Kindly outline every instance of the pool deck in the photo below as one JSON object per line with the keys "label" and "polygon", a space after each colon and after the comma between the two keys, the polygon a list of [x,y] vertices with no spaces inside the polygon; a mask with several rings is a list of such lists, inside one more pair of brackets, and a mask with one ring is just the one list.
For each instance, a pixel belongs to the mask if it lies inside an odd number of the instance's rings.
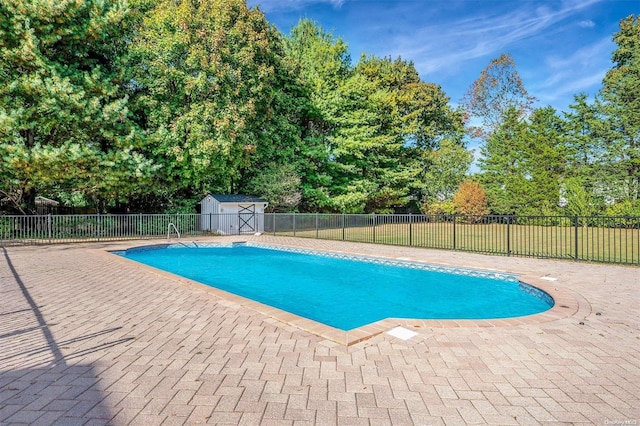
{"label": "pool deck", "polygon": [[[518,274],[523,280],[547,290],[557,299],[554,309],[544,314],[508,320],[482,321],[437,321],[387,320],[349,335],[299,318],[112,255],[107,251],[166,242],[161,240],[2,248],[0,267],[0,424],[123,425],[188,424],[304,425],[552,424],[640,424],[640,268],[563,261],[489,256],[466,253],[269,236],[195,238],[205,242],[255,241],[264,243],[482,269]],[[397,325],[416,334],[407,341],[387,333]]]}

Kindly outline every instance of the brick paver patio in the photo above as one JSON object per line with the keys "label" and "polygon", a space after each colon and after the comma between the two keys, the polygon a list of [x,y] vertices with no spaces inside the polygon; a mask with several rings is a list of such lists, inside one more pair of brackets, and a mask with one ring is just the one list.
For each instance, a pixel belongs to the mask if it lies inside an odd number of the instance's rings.
{"label": "brick paver patio", "polygon": [[[108,424],[117,425],[196,424],[200,423],[262,425],[316,424],[320,425],[533,424],[638,424],[640,420],[640,268],[544,260],[485,256],[463,253],[264,236],[251,238],[263,242],[381,256],[409,258],[434,263],[497,270],[550,279],[545,281],[576,301],[576,308],[563,317],[479,326],[470,322],[423,322],[412,328],[418,335],[405,341],[384,332],[349,347],[280,321],[230,298],[224,298],[186,280],[140,266],[105,251],[162,241],[0,248],[0,424]],[[231,237],[217,237],[206,241],[229,241]]]}

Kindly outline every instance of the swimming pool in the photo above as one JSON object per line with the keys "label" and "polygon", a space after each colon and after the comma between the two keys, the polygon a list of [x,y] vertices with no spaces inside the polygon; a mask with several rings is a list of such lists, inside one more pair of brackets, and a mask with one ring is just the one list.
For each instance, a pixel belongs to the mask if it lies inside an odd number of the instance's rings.
{"label": "swimming pool", "polygon": [[515,317],[539,313],[550,309],[554,303],[552,298],[544,291],[520,282],[513,275],[459,268],[444,267],[398,260],[381,259],[274,246],[252,243],[236,243],[227,245],[213,244],[186,246],[182,244],[145,247],[116,252],[122,256],[190,279],[345,331],[388,318],[447,319],[489,319]]}

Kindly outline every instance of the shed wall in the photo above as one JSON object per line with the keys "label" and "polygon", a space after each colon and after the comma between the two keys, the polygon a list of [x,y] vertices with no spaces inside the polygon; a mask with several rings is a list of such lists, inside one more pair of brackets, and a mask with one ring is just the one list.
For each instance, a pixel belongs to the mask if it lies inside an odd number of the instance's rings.
{"label": "shed wall", "polygon": [[[221,203],[212,196],[207,196],[201,202],[201,229],[220,233],[224,235],[244,233],[249,233],[264,232],[264,203],[237,203],[227,202]],[[248,208],[253,211],[252,213],[243,209]]]}

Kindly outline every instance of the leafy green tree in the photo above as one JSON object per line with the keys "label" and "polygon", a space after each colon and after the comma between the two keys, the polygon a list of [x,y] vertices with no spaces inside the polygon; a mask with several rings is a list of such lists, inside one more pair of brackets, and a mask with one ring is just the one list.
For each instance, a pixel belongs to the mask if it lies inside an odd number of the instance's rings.
{"label": "leafy green tree", "polygon": [[424,152],[425,164],[425,175],[424,179],[425,185],[423,189],[423,203],[430,205],[452,199],[459,186],[465,179],[473,160],[473,154],[458,143],[449,140],[441,141],[439,148],[435,150],[428,150]]}
{"label": "leafy green tree", "polygon": [[500,127],[490,136],[482,150],[483,155],[479,162],[482,173],[480,178],[487,191],[490,207],[493,212],[501,214],[544,215],[556,214],[560,204],[561,184],[567,173],[567,150],[565,132],[565,124],[552,107],[535,109],[529,120],[523,120],[515,108],[509,109]]}
{"label": "leafy green tree", "polygon": [[565,208],[567,214],[574,216],[581,216],[583,226],[588,226],[588,221],[587,217],[597,215],[600,210],[597,200],[594,198],[590,188],[585,187],[579,178],[569,178],[564,181],[562,185],[562,195],[566,204]]}
{"label": "leafy green tree", "polygon": [[392,99],[396,124],[395,130],[404,141],[405,146],[417,148],[421,152],[425,150],[437,149],[441,141],[446,139],[461,144],[464,133],[464,129],[462,124],[463,112],[459,110],[453,110],[449,105],[449,99],[438,85],[425,82],[421,80],[413,62],[401,59],[381,58],[363,55],[355,69],[355,73],[365,76],[367,80],[388,91]]}
{"label": "leafy green tree", "polygon": [[[632,200],[624,200],[624,201],[615,203],[611,205],[606,208],[605,215],[610,216],[622,216],[635,218],[640,217],[640,200],[630,201]],[[631,222],[632,226],[636,226],[634,222]]]}
{"label": "leafy green tree", "polygon": [[50,194],[58,190],[79,193],[104,207],[108,200],[122,198],[133,192],[143,190],[155,169],[141,153],[144,140],[130,117],[127,98],[121,91],[124,80],[120,61],[125,47],[128,10],[124,1],[45,1],[0,0],[0,159],[0,193],[13,210],[25,213],[33,212],[36,194]]}
{"label": "leafy green tree", "polygon": [[407,61],[363,55],[355,67],[351,67],[349,53],[343,41],[324,31],[314,22],[302,19],[285,40],[286,54],[292,59],[310,95],[311,105],[304,130],[304,148],[301,154],[307,166],[300,170],[303,192],[302,209],[354,212],[390,212],[396,207],[405,205],[411,195],[419,194],[424,186],[425,151],[436,149],[441,141],[448,138],[461,144],[463,132],[461,112],[452,110],[448,105],[448,99],[438,86],[421,81],[413,64]]}
{"label": "leafy green tree", "polygon": [[392,129],[394,116],[392,94],[360,74],[355,74],[340,87],[341,99],[340,112],[335,119],[337,127],[330,141],[335,173],[333,177],[334,187],[332,188],[334,209],[348,213],[377,212],[389,212],[393,206],[404,204],[408,191],[408,176],[401,159],[402,141],[397,132]]}
{"label": "leafy green tree", "polygon": [[564,135],[566,147],[567,173],[567,178],[577,179],[588,191],[592,192],[599,182],[606,180],[602,167],[602,157],[606,147],[603,141],[603,133],[604,123],[599,102],[589,103],[585,94],[575,95],[575,102],[569,106],[570,111],[564,113]]}
{"label": "leafy green tree", "polygon": [[136,112],[143,126],[148,130],[153,146],[154,155],[163,166],[161,178],[169,188],[189,194],[201,194],[211,191],[238,193],[263,168],[275,161],[283,164],[295,158],[300,148],[300,130],[298,97],[302,95],[286,62],[280,35],[259,10],[248,8],[243,0],[159,0],[146,15],[132,44],[129,63],[134,77],[129,87],[136,100]]}
{"label": "leafy green tree", "polygon": [[334,115],[336,128],[330,140],[330,148],[338,174],[333,177],[335,200],[341,208],[349,207],[355,212],[390,212],[397,207],[406,205],[410,196],[419,196],[424,187],[425,152],[437,148],[442,140],[448,138],[460,143],[462,132],[461,114],[447,106],[448,99],[438,86],[422,82],[412,63],[404,60],[363,56],[354,70],[354,74],[341,85],[338,91],[340,101]]}
{"label": "leafy green tree", "polygon": [[453,201],[453,196],[449,199],[443,200],[442,201],[435,199],[427,199],[423,200],[421,205],[421,209],[424,214],[433,215],[452,215],[456,213],[456,209],[455,205]]}
{"label": "leafy green tree", "polygon": [[296,211],[303,195],[300,189],[301,181],[293,164],[288,164],[277,167],[275,166],[265,170],[254,178],[248,186],[249,192],[260,196],[269,202],[268,210],[271,212],[289,212]]}
{"label": "leafy green tree", "polygon": [[308,19],[302,19],[291,30],[289,36],[284,39],[284,45],[287,56],[292,61],[297,72],[309,90],[310,98],[318,113],[325,114],[329,112],[333,103],[332,96],[344,80],[351,75],[351,59],[347,45],[341,38],[337,38],[325,31],[315,22]]}

